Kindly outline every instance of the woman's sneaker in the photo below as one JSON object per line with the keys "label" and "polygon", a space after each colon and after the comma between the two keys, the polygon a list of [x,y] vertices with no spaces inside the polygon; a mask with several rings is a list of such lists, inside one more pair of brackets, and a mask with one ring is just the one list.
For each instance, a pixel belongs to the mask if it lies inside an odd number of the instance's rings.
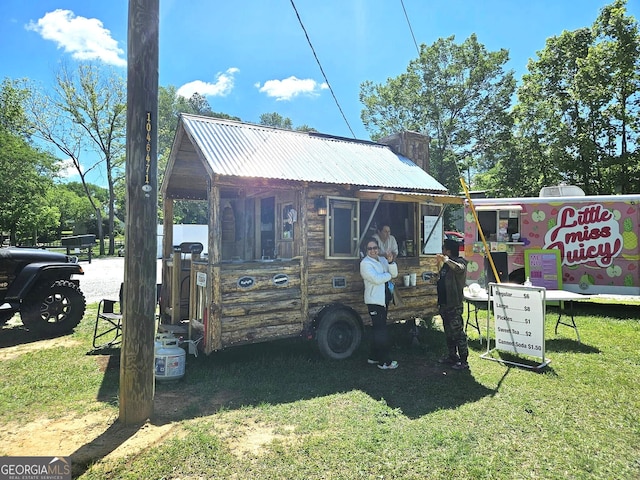
{"label": "woman's sneaker", "polygon": [[385,370],[388,369],[396,369],[398,366],[398,362],[394,360],[390,362],[382,364],[378,364],[378,368]]}

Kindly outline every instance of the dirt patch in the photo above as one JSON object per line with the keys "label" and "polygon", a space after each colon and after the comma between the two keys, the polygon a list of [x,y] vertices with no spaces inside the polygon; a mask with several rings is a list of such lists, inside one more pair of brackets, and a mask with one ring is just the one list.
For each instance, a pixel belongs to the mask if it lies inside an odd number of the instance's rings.
{"label": "dirt patch", "polygon": [[260,455],[263,447],[269,444],[275,440],[284,441],[289,441],[292,437],[287,435],[295,430],[293,426],[278,426],[277,431],[284,431],[284,433],[277,433],[274,427],[258,422],[254,423],[232,424],[217,423],[216,426],[226,433],[222,435],[222,438],[228,446],[231,452],[238,457],[244,456],[245,454]]}
{"label": "dirt patch", "polygon": [[[97,462],[107,462],[128,456],[135,455],[174,437],[183,438],[188,432],[177,422],[163,423],[157,420],[166,418],[183,407],[184,395],[163,395],[155,400],[154,421],[148,422],[140,426],[125,426],[117,420],[117,412],[113,409],[104,409],[81,416],[66,415],[59,418],[41,418],[26,424],[8,424],[0,434],[1,454],[9,456],[71,456],[74,475],[82,474],[90,464]],[[291,437],[289,433],[295,431],[293,426],[278,426],[277,430],[273,427],[259,422],[238,424],[221,422],[216,424],[222,439],[234,454],[241,457],[247,454],[256,456],[260,454],[264,447],[274,441],[290,441]],[[173,400],[181,404],[172,404]]]}

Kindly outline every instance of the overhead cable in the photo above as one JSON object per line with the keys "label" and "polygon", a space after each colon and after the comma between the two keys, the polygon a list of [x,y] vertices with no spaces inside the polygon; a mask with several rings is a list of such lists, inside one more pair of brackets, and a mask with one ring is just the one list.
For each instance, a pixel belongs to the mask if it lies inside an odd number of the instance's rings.
{"label": "overhead cable", "polygon": [[354,139],[357,138],[351,127],[339,103],[327,77],[318,58],[305,28],[295,5],[294,0],[291,0],[291,3],[294,10],[301,26],[318,65],[326,83],[342,116]]}
{"label": "overhead cable", "polygon": [[414,44],[418,53],[418,55],[420,55],[420,51],[413,32],[410,21],[408,16],[404,5],[403,0],[400,0],[404,14],[408,24],[411,35],[413,39]]}

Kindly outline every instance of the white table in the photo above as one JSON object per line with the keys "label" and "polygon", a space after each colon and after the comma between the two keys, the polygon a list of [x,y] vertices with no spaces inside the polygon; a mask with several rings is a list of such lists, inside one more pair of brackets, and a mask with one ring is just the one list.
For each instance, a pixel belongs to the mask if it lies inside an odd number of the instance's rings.
{"label": "white table", "polygon": [[[545,303],[552,302],[561,302],[559,315],[556,323],[555,330],[556,335],[560,324],[571,327],[575,330],[578,342],[580,344],[580,339],[578,329],[574,319],[573,304],[576,301],[589,301],[591,296],[563,290],[551,290],[547,289],[545,292]],[[467,304],[467,321],[465,327],[465,332],[470,322],[471,305],[474,307],[475,324],[470,325],[478,331],[482,344],[482,336],[478,321],[477,313],[480,308],[488,309],[489,295],[485,289],[481,289],[476,295],[472,295],[468,288],[464,288],[464,297]],[[569,315],[571,322],[566,321],[562,321],[562,313],[564,309],[563,302],[569,302]]]}

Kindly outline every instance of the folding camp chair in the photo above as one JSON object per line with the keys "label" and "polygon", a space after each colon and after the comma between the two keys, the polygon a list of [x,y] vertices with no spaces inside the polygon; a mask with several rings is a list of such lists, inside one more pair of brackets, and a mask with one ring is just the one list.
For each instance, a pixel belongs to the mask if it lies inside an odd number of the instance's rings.
{"label": "folding camp chair", "polygon": [[93,345],[95,349],[111,348],[120,344],[122,335],[122,303],[124,282],[120,284],[119,300],[108,299],[104,299],[99,302],[97,315],[94,328]]}
{"label": "folding camp chair", "polygon": [[[122,304],[124,283],[120,283],[119,300],[107,299],[100,300],[94,328],[93,345],[94,349],[99,349],[112,348],[118,346],[122,340]],[[156,284],[156,305],[159,304],[161,288],[161,284]]]}

